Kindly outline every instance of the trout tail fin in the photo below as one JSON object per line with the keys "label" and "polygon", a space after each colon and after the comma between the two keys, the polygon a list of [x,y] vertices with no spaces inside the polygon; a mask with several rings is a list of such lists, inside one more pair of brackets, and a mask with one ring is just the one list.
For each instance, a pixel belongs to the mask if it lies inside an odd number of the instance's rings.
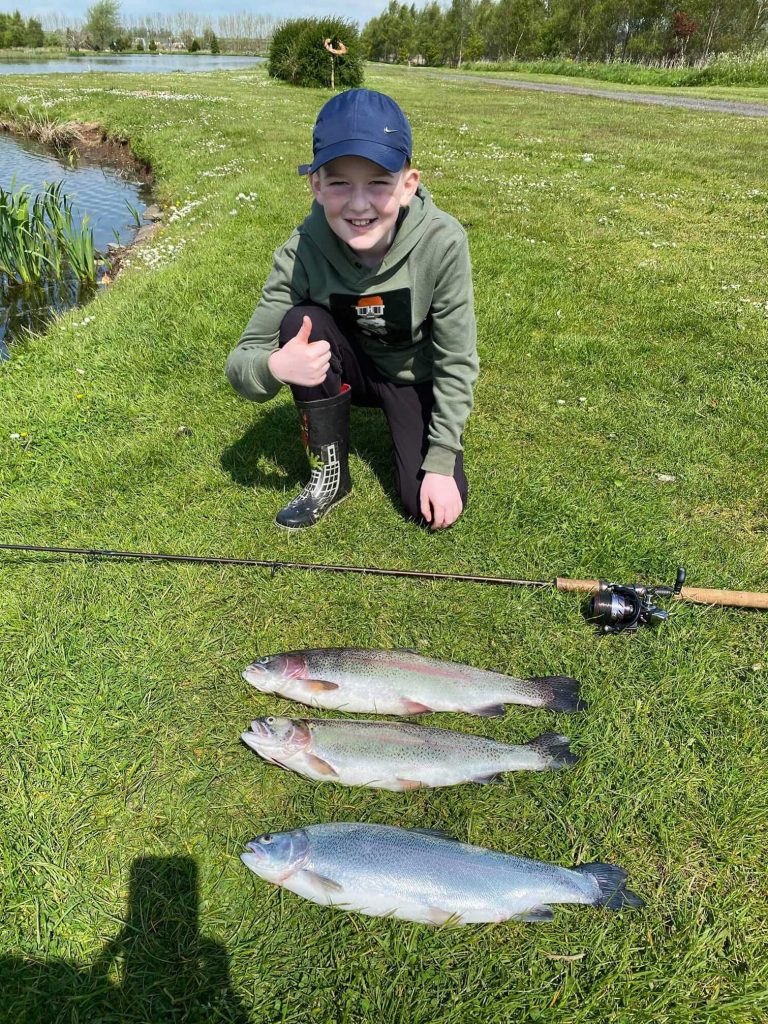
{"label": "trout tail fin", "polygon": [[582,865],[572,868],[575,872],[589,876],[596,882],[599,888],[599,895],[595,901],[596,905],[604,906],[612,910],[617,910],[626,906],[635,907],[642,907],[646,904],[638,895],[626,888],[627,872],[617,866],[605,863],[597,862]]}
{"label": "trout tail fin", "polygon": [[528,681],[541,687],[543,700],[542,705],[553,710],[571,713],[586,710],[587,706],[580,696],[580,684],[576,679],[566,676],[546,676],[542,677],[533,677]]}
{"label": "trout tail fin", "polygon": [[540,735],[524,745],[541,757],[541,770],[557,770],[577,764],[580,759],[570,750],[570,742],[568,737],[552,732]]}

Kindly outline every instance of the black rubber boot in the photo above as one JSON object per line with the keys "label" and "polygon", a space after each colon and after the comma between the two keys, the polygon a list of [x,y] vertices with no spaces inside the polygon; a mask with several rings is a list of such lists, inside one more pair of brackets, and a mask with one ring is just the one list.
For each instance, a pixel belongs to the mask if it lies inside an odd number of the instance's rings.
{"label": "black rubber boot", "polygon": [[297,530],[313,526],[336,504],[348,495],[352,489],[348,466],[349,440],[349,412],[352,391],[344,384],[340,395],[309,402],[296,402],[301,424],[302,435],[311,470],[310,480],[301,492],[277,513],[275,522],[285,529]]}

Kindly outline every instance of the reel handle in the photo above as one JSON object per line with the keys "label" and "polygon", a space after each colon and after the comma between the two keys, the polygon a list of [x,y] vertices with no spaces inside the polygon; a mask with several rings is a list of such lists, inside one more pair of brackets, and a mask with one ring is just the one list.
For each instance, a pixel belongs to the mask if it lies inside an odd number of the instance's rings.
{"label": "reel handle", "polygon": [[[705,588],[683,587],[679,593],[670,595],[675,599],[693,603],[730,607],[739,607],[768,610],[768,594],[764,593]],[[554,585],[559,592],[578,592],[588,594],[598,593],[599,587],[599,580],[576,579],[557,577]]]}
{"label": "reel handle", "polygon": [[680,593],[673,596],[679,600],[696,603],[732,607],[741,607],[759,609],[768,609],[768,594],[760,593],[701,588],[683,587]]}

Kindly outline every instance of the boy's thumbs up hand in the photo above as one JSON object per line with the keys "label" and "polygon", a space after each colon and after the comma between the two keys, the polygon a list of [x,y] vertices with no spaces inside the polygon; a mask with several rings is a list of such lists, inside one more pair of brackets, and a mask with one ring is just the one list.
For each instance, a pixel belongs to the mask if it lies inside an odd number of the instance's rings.
{"label": "boy's thumbs up hand", "polygon": [[304,316],[302,325],[297,334],[282,347],[271,354],[268,361],[269,369],[276,378],[284,383],[310,387],[321,384],[326,377],[330,363],[330,343],[326,340],[317,340],[310,342],[312,323],[310,317]]}

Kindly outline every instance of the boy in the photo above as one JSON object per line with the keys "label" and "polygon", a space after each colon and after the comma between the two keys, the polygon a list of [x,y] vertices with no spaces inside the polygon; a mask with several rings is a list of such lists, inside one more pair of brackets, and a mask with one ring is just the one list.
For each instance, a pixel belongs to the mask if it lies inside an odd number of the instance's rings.
{"label": "boy", "polygon": [[299,168],[309,179],[315,201],[310,214],[275,255],[273,268],[251,320],[227,362],[226,375],[235,389],[254,402],[273,398],[283,383],[291,386],[312,471],[308,485],[276,515],[276,524],[294,530],[314,525],[352,490],[348,467],[350,403],[382,407],[392,436],[398,492],[407,516],[437,529],[451,526],[466,505],[467,483],[463,467],[461,435],[472,405],[472,389],[478,370],[470,261],[465,231],[454,218],[436,208],[411,163],[411,128],[404,114],[391,97],[361,88],[334,95],[321,109],[313,131],[313,163]]}

